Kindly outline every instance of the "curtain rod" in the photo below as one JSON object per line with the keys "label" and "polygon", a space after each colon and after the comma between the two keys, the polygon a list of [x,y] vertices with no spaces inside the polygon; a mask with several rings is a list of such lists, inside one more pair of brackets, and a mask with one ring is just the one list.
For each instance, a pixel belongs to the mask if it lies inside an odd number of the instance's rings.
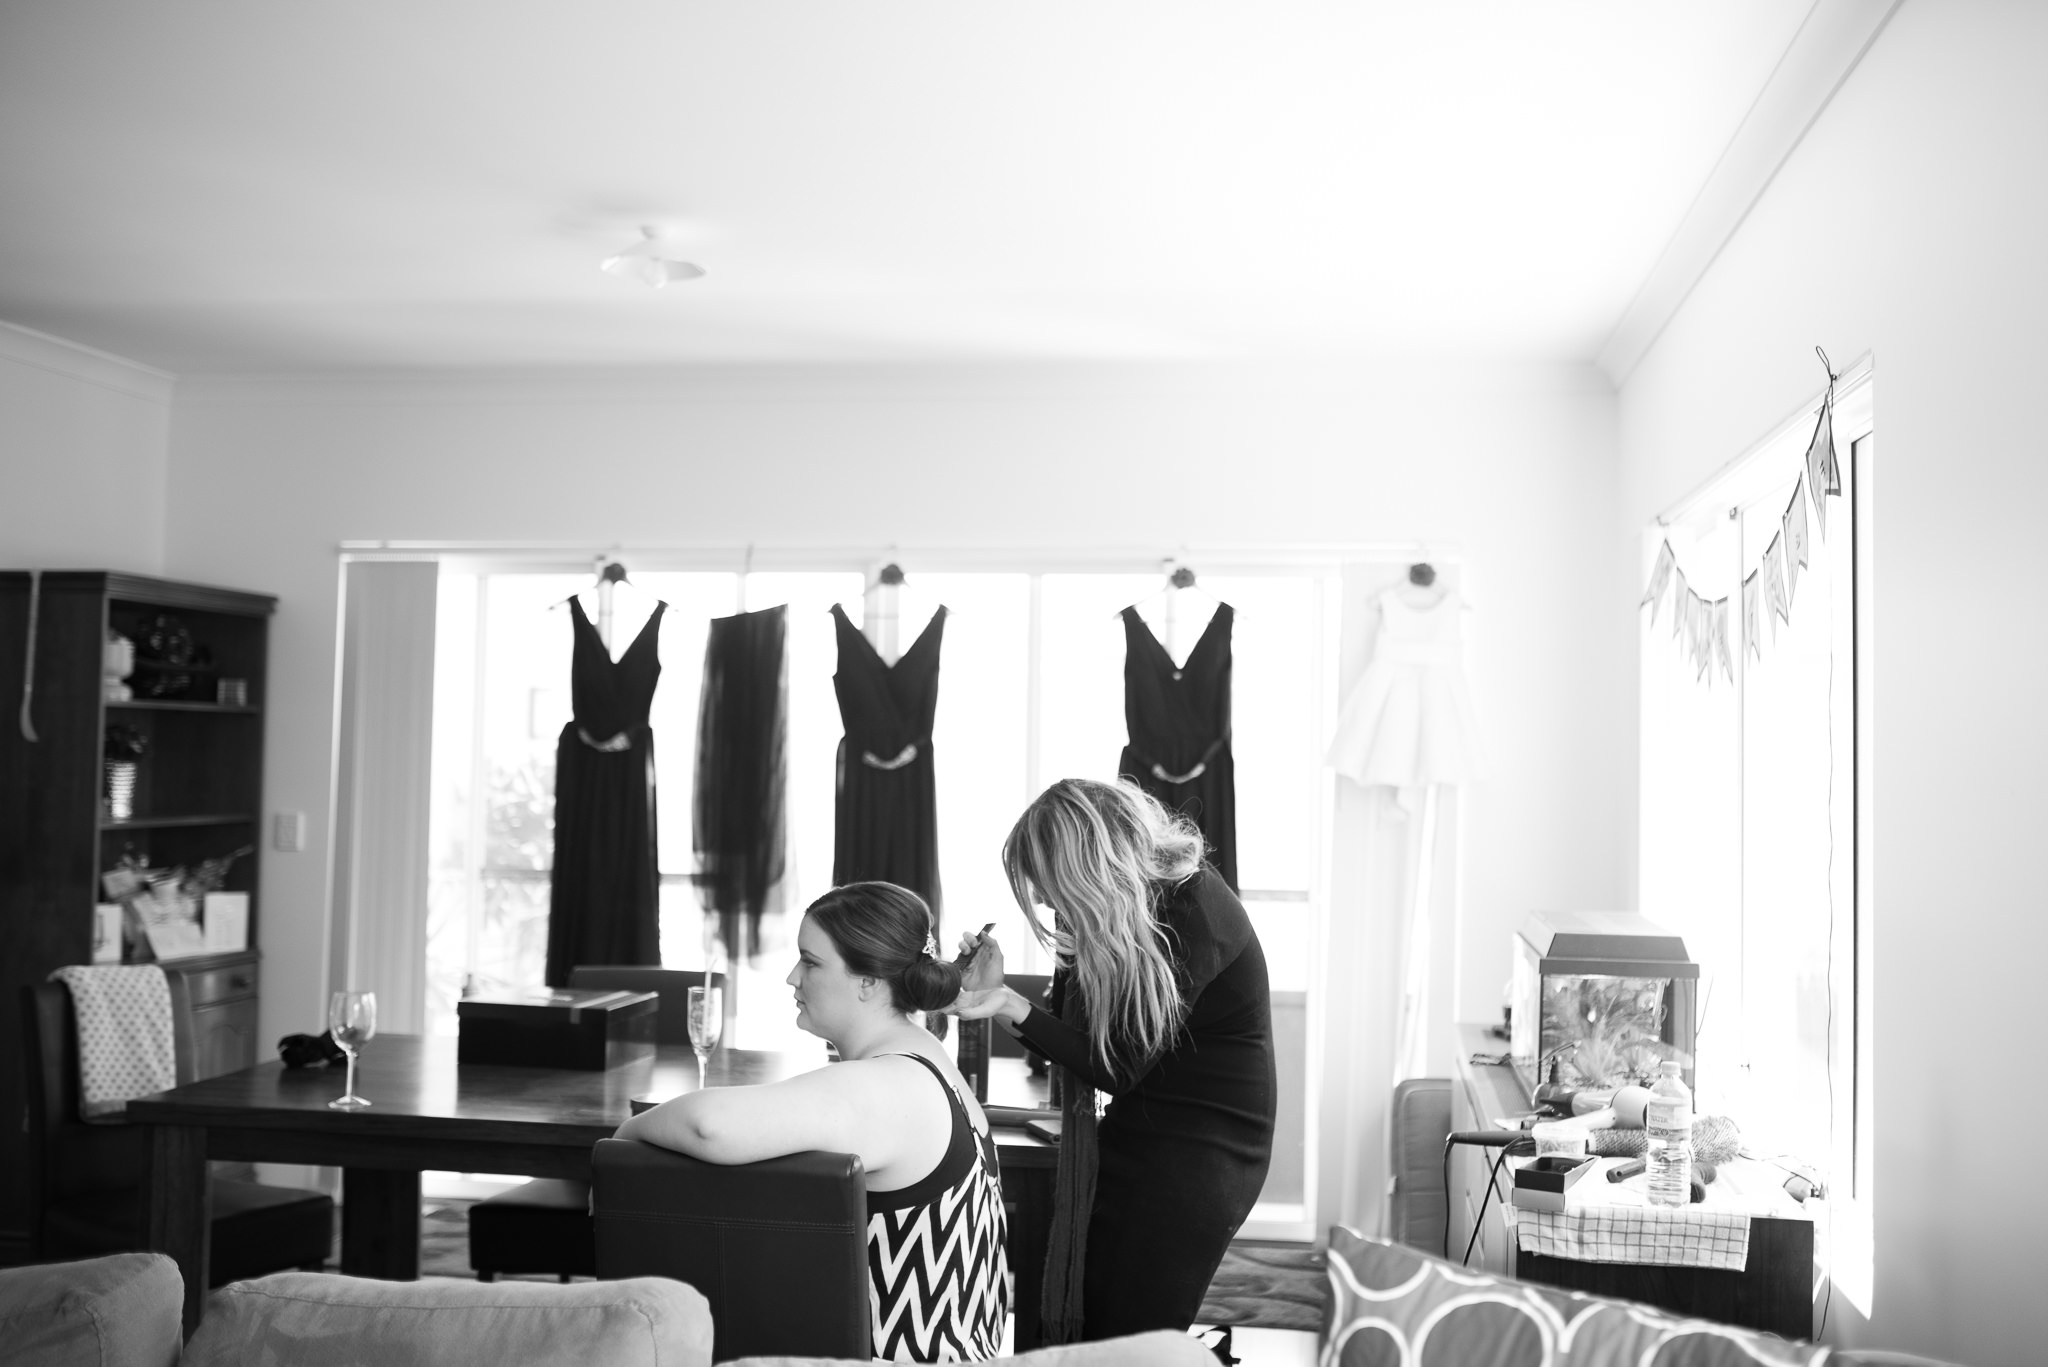
{"label": "curtain rod", "polygon": [[827,569],[866,569],[890,560],[940,573],[946,567],[985,570],[1087,569],[1098,568],[1153,570],[1169,564],[1187,564],[1197,569],[1335,567],[1354,561],[1393,563],[1424,559],[1443,564],[1462,564],[1462,556],[1455,544],[1430,541],[1262,544],[1185,544],[1177,546],[979,547],[903,545],[775,546],[675,542],[449,541],[382,539],[340,541],[340,556],[353,560],[455,560],[500,561],[585,567],[603,559],[636,559],[652,570],[797,571]]}

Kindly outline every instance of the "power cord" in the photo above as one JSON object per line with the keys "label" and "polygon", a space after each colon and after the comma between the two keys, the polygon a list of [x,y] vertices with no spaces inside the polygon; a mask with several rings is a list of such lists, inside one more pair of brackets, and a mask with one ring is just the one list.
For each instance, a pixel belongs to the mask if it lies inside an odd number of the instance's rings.
{"label": "power cord", "polygon": [[1483,1195],[1461,1264],[1468,1265],[1490,1199],[1495,1191],[1500,1171],[1508,1157],[1532,1154],[1535,1148],[1533,1136],[1520,1131],[1471,1131],[1450,1133],[1446,1138],[1443,1159],[1445,1206],[1443,1256],[1448,1262],[1448,1243],[1453,1205],[1449,1168],[1452,1149],[1459,1144],[1498,1148],[1500,1152],[1489,1173],[1486,1191]]}

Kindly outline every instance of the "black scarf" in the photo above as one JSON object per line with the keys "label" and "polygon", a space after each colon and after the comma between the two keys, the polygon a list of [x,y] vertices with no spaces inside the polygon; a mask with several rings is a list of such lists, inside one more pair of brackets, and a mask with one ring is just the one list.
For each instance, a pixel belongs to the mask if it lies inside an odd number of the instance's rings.
{"label": "black scarf", "polygon": [[[1097,1173],[1096,1096],[1092,1082],[1056,1064],[1052,1072],[1062,1111],[1062,1128],[1040,1310],[1043,1341],[1050,1345],[1080,1341],[1085,1321],[1083,1294],[1087,1237],[1095,1197]],[[1061,1001],[1060,1019],[1086,1036],[1087,1020],[1077,983],[1069,976]]]}

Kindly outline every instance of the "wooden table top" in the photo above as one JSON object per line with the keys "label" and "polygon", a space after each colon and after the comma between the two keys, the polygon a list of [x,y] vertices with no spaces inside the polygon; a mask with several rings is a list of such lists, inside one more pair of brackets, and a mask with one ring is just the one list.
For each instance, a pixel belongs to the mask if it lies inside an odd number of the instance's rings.
{"label": "wooden table top", "polygon": [[[356,1092],[373,1104],[364,1110],[341,1111],[327,1105],[345,1089],[343,1066],[288,1069],[274,1061],[128,1102],[128,1118],[138,1123],[243,1130],[286,1130],[362,1137],[464,1139],[585,1148],[610,1135],[633,1113],[635,1098],[663,1100],[708,1086],[766,1084],[826,1065],[821,1046],[817,1055],[728,1049],[713,1055],[705,1078],[688,1046],[662,1045],[654,1058],[602,1071],[457,1064],[454,1037],[377,1036],[364,1047],[357,1066]],[[1030,1077],[1021,1060],[992,1059],[992,1103],[1023,1108],[1044,1105],[1045,1081]],[[1004,1145],[1041,1143],[1019,1131],[1005,1131]]]}

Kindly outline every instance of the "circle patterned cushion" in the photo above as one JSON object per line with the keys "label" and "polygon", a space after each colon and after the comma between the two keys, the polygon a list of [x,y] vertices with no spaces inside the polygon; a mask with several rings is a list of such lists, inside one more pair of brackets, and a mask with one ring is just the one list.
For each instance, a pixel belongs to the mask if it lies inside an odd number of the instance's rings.
{"label": "circle patterned cushion", "polygon": [[1321,1359],[1322,1367],[1817,1367],[1828,1358],[1828,1348],[1707,1322],[1676,1317],[1643,1306],[1492,1277],[1418,1252],[1336,1227],[1331,1234],[1328,1263],[1332,1294]]}

